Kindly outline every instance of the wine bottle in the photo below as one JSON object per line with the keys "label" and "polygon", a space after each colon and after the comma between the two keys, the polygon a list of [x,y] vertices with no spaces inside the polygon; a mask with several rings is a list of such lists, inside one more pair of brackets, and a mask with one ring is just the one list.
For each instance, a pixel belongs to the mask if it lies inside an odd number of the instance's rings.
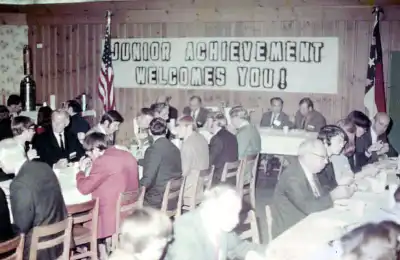
{"label": "wine bottle", "polygon": [[25,111],[35,111],[36,109],[36,84],[32,76],[31,58],[31,54],[30,49],[28,45],[25,45],[23,51],[24,73],[24,77],[21,82],[20,85],[20,94],[22,102],[22,110]]}

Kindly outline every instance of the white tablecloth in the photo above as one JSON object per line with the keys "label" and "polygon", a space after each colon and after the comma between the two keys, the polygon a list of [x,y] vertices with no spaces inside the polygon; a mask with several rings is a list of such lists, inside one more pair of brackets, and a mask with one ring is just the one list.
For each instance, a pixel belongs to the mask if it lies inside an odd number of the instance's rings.
{"label": "white tablecloth", "polygon": [[261,136],[261,153],[268,154],[289,155],[293,156],[297,156],[299,147],[302,142],[308,139],[313,139],[317,138],[317,133],[311,132],[307,132],[300,130],[290,130],[287,134],[282,130],[275,129],[269,128],[258,128]]}
{"label": "white tablecloth", "polygon": [[351,207],[345,208],[335,207],[328,210],[312,214],[307,217],[283,233],[269,244],[267,250],[267,255],[266,259],[273,260],[309,260],[309,257],[331,240],[336,239],[355,227],[374,220],[381,208],[387,208],[389,193],[386,191],[380,194],[361,192],[355,193],[352,199],[348,200],[356,203],[365,202],[366,206],[363,212],[358,211]]}

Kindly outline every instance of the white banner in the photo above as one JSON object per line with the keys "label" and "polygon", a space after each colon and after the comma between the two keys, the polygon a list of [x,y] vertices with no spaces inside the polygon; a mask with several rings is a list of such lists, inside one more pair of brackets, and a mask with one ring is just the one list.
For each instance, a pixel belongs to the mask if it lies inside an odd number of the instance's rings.
{"label": "white banner", "polygon": [[193,89],[261,91],[274,91],[336,94],[338,81],[338,38],[334,37],[314,38],[280,38],[188,38],[112,39],[112,45],[113,65],[115,73],[115,87],[124,88],[136,88],[140,87],[153,88],[170,88]]}

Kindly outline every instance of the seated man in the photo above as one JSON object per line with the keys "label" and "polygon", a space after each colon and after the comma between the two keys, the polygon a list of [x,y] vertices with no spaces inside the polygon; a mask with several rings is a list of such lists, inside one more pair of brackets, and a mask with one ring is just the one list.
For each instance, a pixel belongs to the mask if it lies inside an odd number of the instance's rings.
{"label": "seated man", "polygon": [[[92,198],[99,198],[99,213],[98,238],[106,238],[115,233],[116,213],[116,207],[119,196],[122,192],[138,190],[138,168],[136,159],[129,152],[113,147],[107,148],[107,139],[105,135],[100,133],[93,133],[86,136],[83,143],[86,153],[88,157],[83,158],[80,162],[79,172],[76,177],[77,185],[78,190],[83,194],[92,194]],[[85,177],[85,172],[91,167],[90,174]]]}
{"label": "seated man", "polygon": [[205,108],[202,105],[202,101],[200,97],[198,96],[191,96],[189,106],[185,107],[183,110],[183,115],[188,115],[192,117],[195,120],[197,127],[201,128],[205,125],[209,111]]}
{"label": "seated man", "polygon": [[[240,160],[244,159],[248,156],[253,155],[257,155],[261,150],[261,138],[260,134],[258,130],[254,125],[250,123],[249,115],[247,109],[241,106],[235,106],[230,111],[231,123],[237,130],[236,134],[238,146],[238,159]],[[244,184],[249,183],[252,177],[250,169],[246,169],[244,176]]]}
{"label": "seated man", "polygon": [[377,113],[374,118],[370,128],[366,132],[356,139],[356,145],[355,162],[356,166],[360,169],[367,164],[373,163],[377,161],[379,156],[383,155],[387,155],[389,157],[394,157],[399,156],[397,152],[390,144],[387,135],[387,129],[390,123],[390,117],[385,113]]}
{"label": "seated man", "polygon": [[167,125],[166,121],[160,118],[155,118],[150,123],[150,133],[154,140],[152,145],[146,150],[143,161],[143,176],[140,181],[140,185],[146,187],[145,200],[145,204],[155,208],[160,208],[162,203],[163,196],[167,183],[171,179],[182,177],[182,168],[180,151],[171,141],[166,138],[167,129]]}
{"label": "seated man", "polygon": [[119,112],[115,110],[110,110],[103,114],[103,115],[100,120],[100,123],[87,132],[87,136],[88,135],[94,132],[98,132],[106,135],[107,137],[107,141],[108,145],[113,145],[115,144],[114,135],[118,130],[121,123],[123,123],[124,119],[123,118]]}
{"label": "seated man", "polygon": [[209,168],[209,155],[208,144],[204,136],[197,132],[197,127],[192,117],[188,116],[184,116],[178,120],[177,133],[177,137],[183,140],[181,147],[182,175],[186,177],[184,197],[184,205],[189,205],[189,201],[195,194],[196,186],[197,188],[197,199],[201,199],[202,193],[202,186],[203,181],[198,178],[203,178],[195,173]]}
{"label": "seated man", "polygon": [[333,206],[333,200],[348,198],[353,195],[355,188],[351,186],[339,186],[330,193],[323,193],[324,191],[320,185],[316,174],[320,172],[327,165],[327,152],[323,143],[319,140],[307,140],[300,145],[298,154],[298,158],[293,158],[290,163],[284,170],[281,175],[275,188],[273,199],[271,206],[272,221],[272,236],[276,237],[289,228],[294,225],[307,216],[312,213],[328,209]]}
{"label": "seated man", "polygon": [[328,158],[328,162],[324,169],[318,174],[318,178],[321,185],[325,190],[327,192],[329,192],[336,188],[338,185],[335,175],[333,164],[330,160],[331,157],[340,154],[348,140],[346,133],[339,127],[335,125],[327,125],[322,127],[318,134],[318,139],[322,141],[326,148]]}
{"label": "seated man", "polygon": [[77,138],[79,139],[83,139],[86,133],[90,130],[90,126],[88,122],[85,118],[81,116],[82,111],[82,107],[80,103],[76,100],[68,100],[66,103],[66,107],[67,111],[70,116],[70,123],[67,129],[79,137]]}
{"label": "seated man", "polygon": [[319,132],[322,127],[326,125],[326,120],[324,116],[319,112],[314,109],[314,104],[312,100],[310,98],[306,97],[306,98],[301,99],[299,103],[299,109],[296,114],[295,117],[295,128],[300,129],[301,129],[312,132]]}
{"label": "seated man", "polygon": [[280,97],[275,97],[270,100],[271,110],[263,114],[262,117],[260,124],[261,127],[270,127],[278,129],[283,129],[284,126],[292,127],[292,122],[290,122],[289,116],[285,113],[282,110],[284,102],[283,101]]}
{"label": "seated man", "polygon": [[150,137],[149,130],[149,125],[153,118],[154,118],[154,114],[152,109],[148,108],[144,107],[146,108],[141,108],[140,115],[133,120],[134,133],[137,140],[138,145],[141,147],[148,147],[152,142],[151,135]]}
{"label": "seated man", "polygon": [[262,254],[265,250],[264,246],[253,244],[245,240],[241,240],[233,230],[239,222],[239,216],[242,206],[240,197],[234,189],[228,186],[217,186],[206,192],[202,204],[197,208],[177,218],[174,223],[174,239],[167,252],[166,260],[193,260],[216,259],[224,260],[228,259],[245,259],[249,252],[256,251]]}
{"label": "seated man", "polygon": [[217,113],[213,115],[210,130],[213,135],[210,142],[209,147],[210,162],[210,166],[214,165],[215,169],[214,168],[213,184],[219,184],[221,180],[223,168],[227,162],[236,162],[238,159],[238,142],[235,135],[226,129],[227,121],[223,113]]}
{"label": "seated man", "polygon": [[67,112],[62,110],[55,110],[52,115],[52,127],[36,137],[33,145],[36,149],[40,160],[51,166],[55,166],[57,168],[63,168],[67,166],[68,162],[78,161],[84,154],[83,148],[76,135],[65,130],[69,123],[69,116]]}
{"label": "seated man", "polygon": [[[30,244],[33,228],[53,224],[63,220],[67,217],[67,212],[59,181],[51,168],[45,163],[34,161],[28,161],[26,155],[25,150],[13,139],[6,139],[0,142],[0,165],[6,173],[15,173],[16,176],[11,183],[10,188],[10,198],[11,206],[14,222],[21,232],[25,234],[24,259],[28,259]],[[37,259],[50,260],[56,259],[63,253],[63,248],[61,244],[60,246],[39,250]]]}

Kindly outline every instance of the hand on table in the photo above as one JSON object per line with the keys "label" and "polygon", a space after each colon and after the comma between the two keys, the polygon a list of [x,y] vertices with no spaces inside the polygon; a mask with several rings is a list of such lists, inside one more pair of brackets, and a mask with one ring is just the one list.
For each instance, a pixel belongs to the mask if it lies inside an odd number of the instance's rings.
{"label": "hand on table", "polygon": [[27,156],[29,160],[32,160],[38,158],[39,158],[39,157],[36,150],[32,148],[32,146],[30,143],[29,147],[29,151],[28,149]]}
{"label": "hand on table", "polygon": [[378,155],[386,154],[389,150],[389,144],[387,143],[383,143],[381,149],[380,148],[377,152]]}
{"label": "hand on table", "polygon": [[92,162],[90,158],[88,157],[82,157],[79,162],[79,170],[84,172],[90,167],[91,167]]}
{"label": "hand on table", "polygon": [[334,189],[331,193],[332,200],[347,199],[353,196],[353,195],[356,190],[356,186],[354,185],[347,185],[345,186],[339,186]]}
{"label": "hand on table", "polygon": [[374,143],[368,148],[367,152],[369,153],[376,152],[382,149],[383,145],[382,141],[379,141]]}
{"label": "hand on table", "polygon": [[61,169],[63,169],[67,167],[68,166],[68,162],[67,159],[63,158],[65,159],[61,159],[56,163],[54,164],[54,168]]}

